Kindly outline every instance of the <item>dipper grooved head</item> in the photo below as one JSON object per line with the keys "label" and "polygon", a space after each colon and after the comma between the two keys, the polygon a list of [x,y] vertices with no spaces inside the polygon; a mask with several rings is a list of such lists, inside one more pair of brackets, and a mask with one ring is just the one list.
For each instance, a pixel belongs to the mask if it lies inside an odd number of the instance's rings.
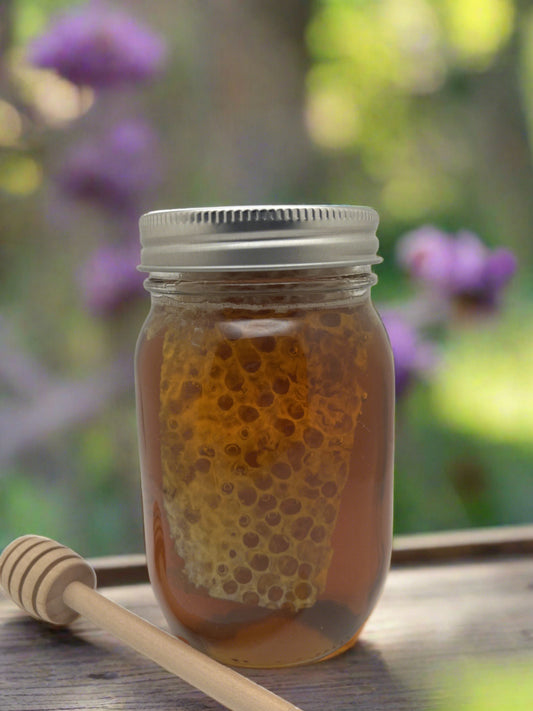
{"label": "dipper grooved head", "polygon": [[16,539],[6,547],[0,557],[0,583],[8,596],[20,607],[32,617],[56,625],[67,625],[79,615],[64,603],[63,594],[67,586],[74,581],[80,582],[94,589],[96,585],[96,575],[90,564],[70,549],[48,538],[35,535],[27,535]]}

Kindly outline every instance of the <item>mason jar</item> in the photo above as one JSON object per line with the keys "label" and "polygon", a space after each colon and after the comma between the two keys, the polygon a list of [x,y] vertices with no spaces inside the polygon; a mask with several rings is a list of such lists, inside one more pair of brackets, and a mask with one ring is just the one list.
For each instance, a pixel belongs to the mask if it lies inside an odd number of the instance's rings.
{"label": "mason jar", "polygon": [[378,263],[377,212],[365,206],[275,206],[196,208],[151,212],[141,217],[142,269],[149,273],[145,286],[151,296],[151,309],[139,337],[136,353],[136,390],[147,561],[152,587],[173,633],[224,664],[253,667],[285,667],[330,658],[353,645],[378,598],[389,566],[391,546],[394,391],[392,355],[385,330],[371,300],[371,287],[377,282],[370,266]]}

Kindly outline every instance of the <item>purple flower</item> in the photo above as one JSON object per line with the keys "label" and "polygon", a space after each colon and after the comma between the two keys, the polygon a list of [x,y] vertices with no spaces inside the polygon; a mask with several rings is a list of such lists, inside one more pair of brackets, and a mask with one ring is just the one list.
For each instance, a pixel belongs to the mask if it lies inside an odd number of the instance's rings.
{"label": "purple flower", "polygon": [[484,245],[476,234],[465,230],[460,231],[455,235],[451,235],[431,226],[424,226],[403,236],[398,243],[397,254],[398,261],[411,277],[443,295],[461,304],[486,309],[490,309],[496,306],[499,294],[508,283],[516,270],[516,259],[510,250],[501,248],[492,251]]}
{"label": "purple flower", "polygon": [[156,135],[146,123],[138,120],[121,122],[101,138],[89,140],[75,147],[65,161],[57,177],[58,182],[64,194],[72,198],[88,201],[116,212],[138,212],[139,203],[144,193],[155,185],[160,177],[159,148]]}
{"label": "purple flower", "polygon": [[81,288],[84,301],[88,309],[96,315],[109,315],[128,302],[134,297],[142,293],[143,276],[136,270],[139,254],[136,242],[119,245],[106,245],[97,249],[83,267],[80,276]]}
{"label": "purple flower", "polygon": [[399,241],[397,247],[397,259],[400,265],[415,279],[429,283],[437,287],[446,288],[449,282],[450,275],[453,271],[453,255],[450,245],[449,235],[431,226],[425,226],[411,232],[406,233]]}
{"label": "purple flower", "polygon": [[56,70],[63,77],[78,85],[86,85],[99,89],[143,81],[152,77],[160,70],[164,57],[164,45],[161,39],[125,13],[111,8],[99,2],[94,2],[66,13],[58,18],[48,31],[34,41],[30,48],[30,61],[37,66]]}
{"label": "purple flower", "polygon": [[433,346],[421,338],[418,332],[401,313],[395,310],[389,309],[380,312],[384,324],[390,340],[394,356],[396,396],[401,397],[415,380],[429,372],[436,362],[435,352]]}

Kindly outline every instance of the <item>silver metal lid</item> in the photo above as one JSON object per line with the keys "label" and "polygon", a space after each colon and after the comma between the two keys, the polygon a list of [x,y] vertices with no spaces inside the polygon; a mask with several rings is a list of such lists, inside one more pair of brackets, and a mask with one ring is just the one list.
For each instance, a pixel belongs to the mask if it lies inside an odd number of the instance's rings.
{"label": "silver metal lid", "polygon": [[260,205],[256,206],[234,206],[163,210],[146,213],[140,220],[140,231],[142,248],[140,270],[154,272],[273,270],[310,268],[327,266],[370,265],[383,261],[377,255],[379,243],[375,233],[380,218],[376,211],[368,207],[336,205]]}

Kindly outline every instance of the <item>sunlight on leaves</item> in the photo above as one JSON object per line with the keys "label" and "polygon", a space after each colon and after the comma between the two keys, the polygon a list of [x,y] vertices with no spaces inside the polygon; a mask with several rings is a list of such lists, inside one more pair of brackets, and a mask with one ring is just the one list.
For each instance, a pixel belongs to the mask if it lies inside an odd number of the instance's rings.
{"label": "sunlight on leaves", "polygon": [[451,698],[442,701],[435,707],[435,711],[531,711],[533,696],[533,676],[531,672],[531,659],[519,658],[514,660],[507,658],[500,660],[474,660],[463,663],[459,669],[455,668],[450,670],[446,688],[452,689]]}
{"label": "sunlight on leaves", "polygon": [[482,70],[487,68],[492,62],[495,56],[508,41],[513,30],[515,10],[512,0],[445,0],[443,8],[444,14],[444,20],[450,45],[454,52],[458,61],[466,67]]}
{"label": "sunlight on leaves", "polygon": [[[443,365],[434,383],[434,404],[436,412],[448,424],[474,434],[502,442],[531,444],[531,434],[533,430],[533,371],[530,366],[533,361],[533,339],[530,333],[517,326],[511,329],[503,324],[484,332],[474,329],[464,334],[449,347]],[[530,323],[530,315],[525,317]]]}
{"label": "sunlight on leaves", "polygon": [[14,106],[0,98],[0,146],[16,146],[22,134],[22,120],[20,114]]}
{"label": "sunlight on leaves", "polygon": [[0,189],[14,196],[22,196],[31,194],[40,186],[43,176],[41,167],[32,157],[25,155],[12,155],[3,160],[0,167]]}
{"label": "sunlight on leaves", "polygon": [[77,4],[69,0],[39,0],[39,3],[34,0],[17,0],[14,16],[14,35],[17,43],[22,43],[26,42],[38,33],[43,30],[51,15]]}

